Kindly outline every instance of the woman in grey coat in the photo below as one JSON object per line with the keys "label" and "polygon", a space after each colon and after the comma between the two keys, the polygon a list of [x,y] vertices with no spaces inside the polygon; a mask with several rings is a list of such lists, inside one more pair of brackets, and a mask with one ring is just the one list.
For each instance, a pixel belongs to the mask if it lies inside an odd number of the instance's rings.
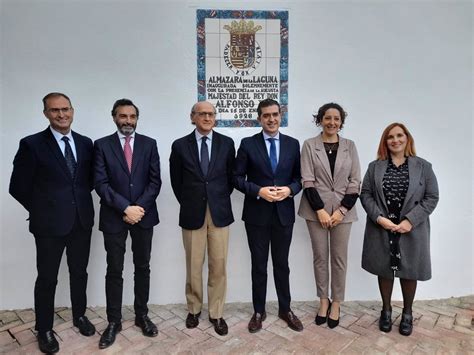
{"label": "woman in grey coat", "polygon": [[379,287],[383,303],[379,325],[381,331],[388,332],[392,329],[391,314],[391,296],[395,277],[400,278],[404,305],[399,330],[400,334],[409,336],[412,331],[412,305],[418,280],[423,281],[431,278],[430,246],[430,229],[429,216],[435,208],[439,199],[437,181],[430,163],[416,155],[413,137],[402,123],[392,123],[383,131],[377,154],[377,160],[370,163],[363,181],[360,199],[367,215],[362,258],[362,267],[369,272],[378,276]]}

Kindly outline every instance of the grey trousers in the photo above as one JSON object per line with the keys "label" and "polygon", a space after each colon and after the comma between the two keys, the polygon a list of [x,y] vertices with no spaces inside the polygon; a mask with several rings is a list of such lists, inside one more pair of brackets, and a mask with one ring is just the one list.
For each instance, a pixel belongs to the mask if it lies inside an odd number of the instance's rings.
{"label": "grey trousers", "polygon": [[342,223],[331,229],[324,229],[319,222],[306,220],[313,250],[313,266],[317,289],[317,296],[320,298],[329,298],[329,280],[331,275],[331,297],[333,301],[340,302],[344,300],[347,263],[347,254],[349,238],[352,223]]}

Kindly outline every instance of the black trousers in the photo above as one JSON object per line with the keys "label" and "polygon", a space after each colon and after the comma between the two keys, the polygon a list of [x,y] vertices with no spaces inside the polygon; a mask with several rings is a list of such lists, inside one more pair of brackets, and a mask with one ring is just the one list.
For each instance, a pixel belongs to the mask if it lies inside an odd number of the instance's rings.
{"label": "black trousers", "polygon": [[123,282],[122,274],[124,263],[124,257],[126,249],[126,239],[130,231],[133,256],[134,270],[134,308],[136,316],[148,315],[148,309],[147,305],[149,297],[150,279],[150,261],[152,244],[153,228],[145,229],[132,224],[129,228],[119,233],[113,234],[104,233],[104,243],[107,256],[106,289],[106,306],[107,317],[109,322],[120,322],[122,318],[121,308],[122,306]]}
{"label": "black trousers", "polygon": [[87,303],[86,290],[88,277],[87,268],[89,257],[91,237],[91,229],[83,229],[79,222],[79,218],[76,215],[76,222],[71,232],[65,236],[54,236],[35,235],[37,266],[38,275],[35,283],[34,294],[36,321],[35,330],[43,332],[53,329],[54,309],[54,302],[58,273],[64,249],[66,249],[67,262],[69,271],[70,287],[70,293],[72,309],[72,314],[74,319],[78,318],[84,315]]}
{"label": "black trousers", "polygon": [[260,226],[245,223],[249,247],[251,252],[252,295],[254,311],[262,314],[265,310],[267,283],[267,265],[270,246],[273,266],[273,274],[278,300],[280,312],[286,312],[290,310],[290,306],[291,298],[289,286],[289,273],[290,271],[288,263],[289,250],[292,238],[293,224],[289,226],[282,226],[277,215],[276,210],[274,210],[271,223],[270,225]]}

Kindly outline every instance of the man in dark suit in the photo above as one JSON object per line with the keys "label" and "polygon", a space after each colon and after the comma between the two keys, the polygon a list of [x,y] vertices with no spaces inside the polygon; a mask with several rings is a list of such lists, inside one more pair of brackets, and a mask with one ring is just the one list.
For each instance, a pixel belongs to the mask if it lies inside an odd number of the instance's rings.
{"label": "man in dark suit", "polygon": [[186,321],[187,328],[194,328],[198,325],[203,301],[202,270],[207,245],[209,265],[208,289],[209,319],[218,335],[228,334],[228,327],[223,317],[223,311],[227,286],[226,267],[229,231],[229,226],[234,220],[232,212],[230,196],[233,189],[232,182],[232,168],[235,156],[234,143],[232,139],[214,131],[216,113],[213,105],[208,102],[198,102],[192,107],[190,118],[196,128],[192,133],[173,142],[170,160],[170,171],[172,188],[180,205],[179,224],[182,228],[183,241],[186,255],[186,297],[189,312]]}
{"label": "man in dark suit", "polygon": [[290,307],[289,270],[288,261],[289,249],[292,238],[292,232],[295,216],[293,196],[301,190],[300,157],[299,144],[297,140],[279,132],[281,121],[281,110],[278,101],[266,99],[259,103],[257,110],[258,120],[263,128],[262,132],[242,140],[239,148],[234,166],[234,184],[237,189],[245,194],[243,214],[251,255],[252,271],[252,292],[254,312],[248,326],[249,331],[253,333],[259,331],[266,316],[265,310],[268,254],[271,246],[273,270],[279,306],[279,317],[285,321],[292,330],[301,331],[303,326]]}
{"label": "man in dark suit", "polygon": [[71,131],[74,112],[70,99],[63,93],[50,93],[43,98],[44,114],[51,124],[46,130],[24,138],[20,142],[19,149],[15,157],[9,190],[11,195],[22,204],[29,214],[29,229],[35,238],[38,276],[36,280],[34,292],[37,337],[40,350],[45,353],[54,353],[59,351],[59,345],[53,333],[54,301],[58,273],[63,252],[66,250],[70,279],[70,291],[72,307],[73,323],[84,336],[92,336],[96,330],[85,315],[87,301],[86,290],[88,276],[87,271],[94,214],[91,192],[92,188],[92,162],[93,148],[91,139]]}
{"label": "man in dark suit", "polygon": [[133,253],[134,273],[134,296],[135,324],[142,329],[143,335],[153,337],[158,334],[157,326],[148,318],[148,304],[150,281],[150,262],[152,243],[153,227],[159,223],[156,200],[161,188],[160,164],[156,141],[146,136],[135,133],[136,126],[139,116],[139,110],[130,99],[116,100],[112,110],[112,117],[119,131],[94,142],[94,187],[101,199],[99,229],[103,232],[105,248],[107,255],[106,291],[108,326],[100,337],[99,348],[106,348],[114,343],[117,333],[121,330],[123,281],[122,274],[127,237],[130,232]]}

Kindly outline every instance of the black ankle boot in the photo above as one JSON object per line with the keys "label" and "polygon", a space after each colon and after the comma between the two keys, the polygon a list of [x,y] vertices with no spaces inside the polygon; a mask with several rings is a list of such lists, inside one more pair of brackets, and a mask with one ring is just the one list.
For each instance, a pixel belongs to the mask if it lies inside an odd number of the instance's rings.
{"label": "black ankle boot", "polygon": [[379,328],[382,332],[386,332],[387,333],[391,331],[392,327],[392,321],[391,319],[392,311],[391,309],[389,310],[383,310],[381,311],[381,315],[379,321]]}
{"label": "black ankle boot", "polygon": [[410,314],[402,313],[402,315],[399,327],[399,332],[401,335],[408,336],[412,333],[413,327],[413,316]]}

